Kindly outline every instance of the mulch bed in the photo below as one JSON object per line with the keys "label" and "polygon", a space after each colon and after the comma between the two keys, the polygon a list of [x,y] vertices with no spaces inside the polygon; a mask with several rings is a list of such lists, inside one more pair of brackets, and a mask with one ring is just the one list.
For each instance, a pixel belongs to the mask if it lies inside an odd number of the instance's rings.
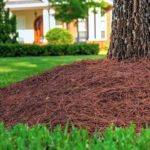
{"label": "mulch bed", "polygon": [[76,62],[71,65],[62,66],[44,73],[41,75],[30,78],[24,81],[3,89],[0,89],[0,120],[4,122],[7,126],[14,125],[17,123],[26,123],[30,125],[41,123],[45,123],[53,127],[58,124],[65,125],[67,121],[76,125],[86,128],[91,132],[98,130],[102,130],[109,126],[110,123],[113,123],[120,127],[128,126],[132,121],[136,124],[138,129],[150,124],[150,61],[145,59],[133,62],[127,61],[118,62],[114,60],[101,60],[91,61],[91,60]]}

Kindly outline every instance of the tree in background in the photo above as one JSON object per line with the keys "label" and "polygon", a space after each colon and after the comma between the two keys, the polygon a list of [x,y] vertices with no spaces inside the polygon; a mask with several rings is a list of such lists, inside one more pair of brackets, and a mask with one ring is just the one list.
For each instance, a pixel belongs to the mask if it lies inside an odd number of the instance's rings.
{"label": "tree in background", "polygon": [[0,43],[15,43],[18,36],[18,33],[16,31],[16,18],[13,14],[11,17],[9,9],[5,9],[5,2],[4,4],[3,0],[0,0]]}
{"label": "tree in background", "polygon": [[88,6],[83,2],[86,0],[49,0],[50,2],[50,3],[55,10],[55,17],[58,21],[59,20],[63,22],[66,22],[67,24],[73,21],[73,20],[77,20],[79,18],[83,19],[84,18],[87,16],[88,8]]}
{"label": "tree in background", "polygon": [[103,0],[49,0],[50,4],[55,10],[55,17],[56,19],[61,21],[64,22],[69,23],[75,20],[77,21],[79,19],[84,19],[88,16],[88,12],[89,8],[95,8],[99,7],[104,8],[102,7],[107,7],[108,3]]}
{"label": "tree in background", "polygon": [[148,0],[114,0],[113,19],[112,25],[112,29],[111,42],[108,55],[108,58],[114,58],[121,59],[134,58],[145,57],[150,56],[150,1]]}

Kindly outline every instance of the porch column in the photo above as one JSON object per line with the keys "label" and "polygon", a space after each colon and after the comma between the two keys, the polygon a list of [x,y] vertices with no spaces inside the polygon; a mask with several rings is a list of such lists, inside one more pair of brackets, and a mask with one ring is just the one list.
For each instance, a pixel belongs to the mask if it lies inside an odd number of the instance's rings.
{"label": "porch column", "polygon": [[48,9],[43,9],[43,27],[44,41],[42,42],[46,43],[47,42],[45,38],[46,34],[49,30],[49,16]]}
{"label": "porch column", "polygon": [[101,12],[100,8],[97,8],[96,11],[96,15],[95,13],[96,17],[96,40],[100,41],[101,37]]}
{"label": "porch column", "polygon": [[92,41],[94,40],[94,35],[95,37],[94,32],[95,28],[94,21],[94,15],[92,7],[90,10],[89,8],[88,22],[88,27],[89,39],[87,40]]}
{"label": "porch column", "polygon": [[49,23],[49,28],[52,29],[56,27],[56,21],[54,16],[55,12],[55,10],[54,9],[50,9],[49,12],[49,21],[50,25]]}
{"label": "porch column", "polygon": [[100,33],[101,29],[101,15],[100,8],[96,8],[94,13],[94,9],[92,7],[89,11],[88,22],[89,39],[87,40],[92,41],[99,41],[101,37],[101,31]]}

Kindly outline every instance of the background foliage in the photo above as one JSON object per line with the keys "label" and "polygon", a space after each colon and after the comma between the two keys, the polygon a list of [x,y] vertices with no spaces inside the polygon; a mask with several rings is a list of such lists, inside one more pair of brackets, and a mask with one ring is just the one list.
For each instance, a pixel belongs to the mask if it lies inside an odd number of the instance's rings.
{"label": "background foliage", "polygon": [[9,9],[5,9],[5,2],[4,4],[3,0],[0,0],[0,43],[16,43],[16,40],[18,36],[18,33],[16,31],[16,18],[13,14],[11,17]]}
{"label": "background foliage", "polygon": [[79,18],[85,18],[87,16],[88,12],[88,5],[85,4],[86,0],[49,0],[50,4],[53,6],[56,11],[55,16],[56,19],[64,22],[68,23],[74,20],[77,20]]}
{"label": "background foliage", "polygon": [[108,7],[108,3],[104,0],[49,0],[50,4],[50,6],[51,6],[56,10],[55,17],[56,19],[61,21],[64,22],[69,23],[75,20],[77,21],[79,19],[85,19],[88,15],[88,10],[91,8],[95,9],[96,8],[103,8],[101,9]]}

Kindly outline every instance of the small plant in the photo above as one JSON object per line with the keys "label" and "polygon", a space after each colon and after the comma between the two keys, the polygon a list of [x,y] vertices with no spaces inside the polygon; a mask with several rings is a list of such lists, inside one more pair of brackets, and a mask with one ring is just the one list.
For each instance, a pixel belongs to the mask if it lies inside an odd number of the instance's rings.
{"label": "small plant", "polygon": [[107,43],[104,47],[104,51],[108,51],[109,47],[109,45]]}
{"label": "small plant", "polygon": [[141,133],[137,135],[135,131],[135,127],[132,123],[129,128],[119,128],[112,126],[111,126],[105,130],[105,131],[100,134],[99,132],[95,133],[93,136],[89,136],[88,131],[84,129],[78,129],[73,126],[69,133],[68,131],[68,123],[66,126],[64,130],[62,130],[61,126],[57,126],[54,130],[50,130],[44,125],[38,125],[31,127],[26,126],[28,125],[19,124],[14,127],[10,128],[5,128],[3,123],[0,123],[0,150],[47,150],[45,149],[54,150],[149,150],[150,146],[150,130],[149,128],[141,130]]}
{"label": "small plant", "polygon": [[46,35],[46,38],[49,43],[52,44],[69,44],[73,43],[73,36],[70,32],[65,29],[59,28],[53,28],[55,29],[51,29]]}

